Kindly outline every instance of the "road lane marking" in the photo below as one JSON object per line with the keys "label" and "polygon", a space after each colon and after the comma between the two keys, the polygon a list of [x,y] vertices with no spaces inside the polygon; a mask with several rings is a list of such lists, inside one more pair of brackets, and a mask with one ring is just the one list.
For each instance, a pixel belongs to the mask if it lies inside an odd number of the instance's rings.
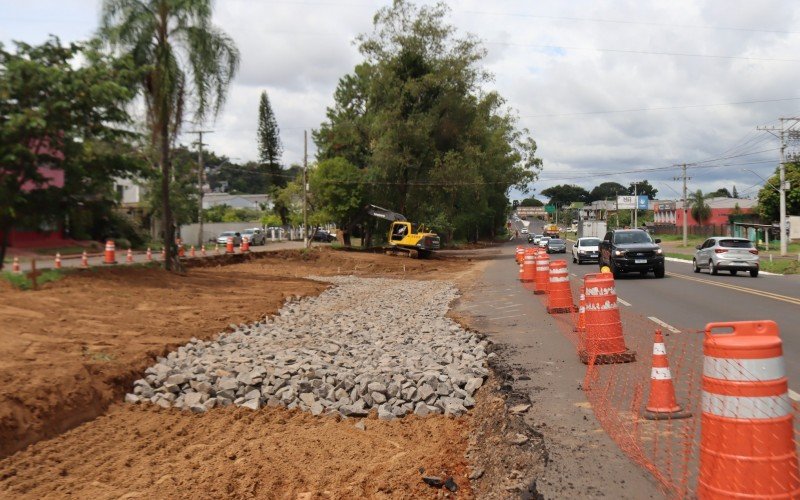
{"label": "road lane marking", "polygon": [[571,276],[576,277],[577,277],[577,274],[573,273],[570,273]]}
{"label": "road lane marking", "polygon": [[680,333],[680,330],[653,316],[647,318],[650,319],[650,320],[668,330],[673,333]]}
{"label": "road lane marking", "polygon": [[497,306],[496,309],[509,309],[521,307],[521,305],[517,304],[510,304],[512,305],[502,306]]}
{"label": "road lane marking", "polygon": [[785,302],[796,305],[800,305],[800,298],[796,298],[764,291],[754,289],[710,280],[668,272],[666,274],[672,277],[688,280],[738,291]]}
{"label": "road lane marking", "polygon": [[506,316],[498,317],[494,317],[490,319],[496,320],[503,319],[517,318],[516,317],[526,316],[526,314],[520,314],[516,315]]}
{"label": "road lane marking", "polygon": [[631,304],[624,300],[618,297],[617,296],[617,301],[625,306],[631,307]]}
{"label": "road lane marking", "polygon": [[789,396],[792,400],[800,402],[800,394],[790,389],[789,388],[788,393]]}

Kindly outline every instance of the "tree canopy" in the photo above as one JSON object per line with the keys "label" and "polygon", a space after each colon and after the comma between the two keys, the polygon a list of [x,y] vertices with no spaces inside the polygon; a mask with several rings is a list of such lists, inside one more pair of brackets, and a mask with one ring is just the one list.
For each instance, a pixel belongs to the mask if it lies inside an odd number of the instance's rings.
{"label": "tree canopy", "polygon": [[549,197],[548,204],[561,206],[569,204],[573,202],[586,202],[590,200],[590,194],[587,190],[580,186],[568,184],[563,184],[550,187],[541,191],[542,195]]}
{"label": "tree canopy", "polygon": [[314,134],[320,162],[340,157],[361,172],[361,186],[350,185],[361,194],[360,205],[374,203],[403,213],[411,220],[434,224],[448,236],[480,233],[488,236],[504,224],[509,201],[507,194],[511,186],[526,191],[541,167],[541,160],[535,157],[536,144],[527,131],[518,129],[516,119],[497,93],[483,90],[489,77],[479,65],[486,52],[474,37],[458,35],[454,27],[445,22],[447,8],[444,3],[419,7],[403,0],[396,0],[391,6],[380,9],[374,19],[374,31],[359,37],[359,49],[364,59],[351,73],[341,78],[334,94],[334,105],[327,110],[327,119]]}
{"label": "tree canopy", "polygon": [[616,199],[620,195],[626,195],[628,191],[626,187],[616,182],[603,182],[592,189],[590,193],[588,201],[592,202],[600,200]]}
{"label": "tree canopy", "polygon": [[689,193],[688,200],[690,207],[690,212],[693,218],[701,225],[705,225],[707,221],[711,218],[712,211],[709,205],[707,204],[706,199],[710,197],[708,194],[705,194],[699,189],[693,193]]}
{"label": "tree canopy", "polygon": [[[758,194],[758,207],[760,216],[769,221],[778,221],[780,217],[779,214],[779,195],[776,189],[780,184],[779,173],[777,167],[775,172],[771,177],[767,179],[767,184],[761,188]],[[785,180],[790,182],[790,189],[786,191],[786,213],[789,215],[800,215],[800,163],[796,162],[786,163]]]}
{"label": "tree canopy", "polygon": [[258,142],[259,160],[263,168],[265,168],[269,178],[269,185],[262,186],[263,192],[271,191],[274,186],[281,187],[286,185],[287,181],[282,175],[282,171],[280,162],[283,149],[280,140],[280,133],[276,119],[266,91],[263,91],[260,97],[258,116]]}
{"label": "tree canopy", "polygon": [[637,183],[631,182],[628,189],[628,195],[647,195],[649,199],[656,199],[657,194],[658,190],[653,187],[648,180],[644,180]]}
{"label": "tree canopy", "polygon": [[[129,130],[131,121],[126,108],[135,95],[134,86],[141,73],[129,57],[115,58],[102,54],[94,44],[78,44],[62,45],[58,39],[52,38],[39,46],[17,43],[15,51],[8,51],[0,44],[0,140],[3,146],[0,162],[0,230],[4,238],[0,246],[0,262],[1,266],[11,227],[21,222],[28,227],[38,227],[43,224],[57,226],[63,223],[64,214],[83,205],[113,203],[112,178],[138,172],[143,167],[126,145],[136,137]],[[51,184],[41,168],[46,166],[63,173],[63,187]]]}

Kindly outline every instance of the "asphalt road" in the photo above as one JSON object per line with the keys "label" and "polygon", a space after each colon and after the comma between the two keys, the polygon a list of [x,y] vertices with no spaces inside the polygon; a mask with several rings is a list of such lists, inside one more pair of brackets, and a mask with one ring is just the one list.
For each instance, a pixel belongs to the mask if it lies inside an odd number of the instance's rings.
{"label": "asphalt road", "polygon": [[[637,272],[626,275],[617,280],[616,287],[620,304],[639,315],[668,330],[702,330],[707,323],[725,321],[772,320],[779,324],[784,352],[792,399],[800,401],[800,341],[800,332],[797,327],[800,316],[800,277],[795,275],[779,276],[760,275],[757,279],[741,273],[735,277],[723,272],[714,277],[706,271],[695,274],[690,263],[668,261],[666,265],[667,275],[662,279],[655,279],[652,274],[641,278]],[[552,258],[567,260],[569,271],[574,279],[581,279],[585,274],[598,272],[598,265],[593,263],[578,265],[572,263],[570,245],[565,256],[553,254]],[[544,223],[535,220],[531,225],[531,232],[540,234]]]}

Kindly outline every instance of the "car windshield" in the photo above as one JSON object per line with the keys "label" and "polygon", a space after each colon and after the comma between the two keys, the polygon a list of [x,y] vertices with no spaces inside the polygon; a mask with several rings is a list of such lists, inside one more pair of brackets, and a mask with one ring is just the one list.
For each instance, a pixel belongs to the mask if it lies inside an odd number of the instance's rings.
{"label": "car windshield", "polygon": [[719,246],[726,248],[752,248],[753,246],[752,242],[748,240],[742,239],[728,239],[724,240],[719,240],[718,242]]}
{"label": "car windshield", "polygon": [[220,236],[234,236],[235,234],[235,232],[231,231],[221,232]]}
{"label": "car windshield", "polygon": [[599,239],[593,238],[591,239],[583,239],[579,241],[579,246],[599,246]]}
{"label": "car windshield", "polygon": [[550,239],[548,243],[551,244],[564,244],[564,240],[558,239]]}
{"label": "car windshield", "polygon": [[255,231],[251,229],[247,230],[242,231],[242,234],[253,234]]}
{"label": "car windshield", "polygon": [[653,243],[648,233],[641,231],[632,231],[630,232],[624,232],[615,234],[614,239],[614,243],[619,244]]}

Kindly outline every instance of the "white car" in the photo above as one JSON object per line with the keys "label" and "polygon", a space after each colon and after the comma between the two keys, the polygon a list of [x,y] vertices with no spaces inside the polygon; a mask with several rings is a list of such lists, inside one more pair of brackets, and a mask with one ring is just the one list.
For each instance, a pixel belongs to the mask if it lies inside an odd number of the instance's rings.
{"label": "white car", "polygon": [[522,228],[521,230],[521,234],[528,234],[528,229],[526,228]]}
{"label": "white car", "polygon": [[539,241],[538,246],[542,248],[547,248],[548,241],[552,238],[548,237],[542,236]]}
{"label": "white car", "polygon": [[579,238],[576,243],[572,247],[572,255],[573,263],[582,264],[583,262],[594,261],[598,261],[599,257],[599,245],[600,241],[599,238],[593,237],[586,237],[584,238]]}

